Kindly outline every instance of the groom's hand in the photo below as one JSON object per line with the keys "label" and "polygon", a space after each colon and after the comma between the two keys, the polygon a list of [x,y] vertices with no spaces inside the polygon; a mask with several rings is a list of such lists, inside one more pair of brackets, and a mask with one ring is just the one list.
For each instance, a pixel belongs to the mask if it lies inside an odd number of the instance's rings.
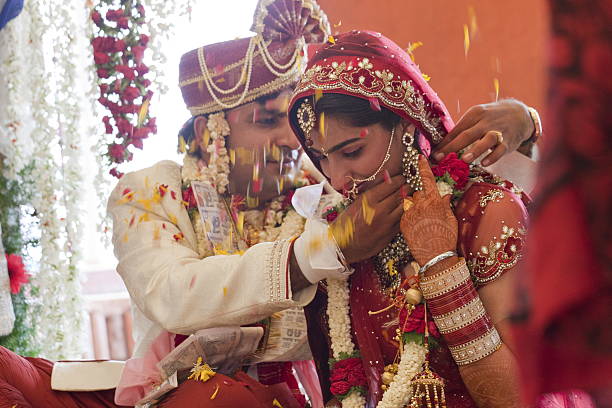
{"label": "groom's hand", "polygon": [[[530,138],[534,131],[535,127],[526,105],[519,101],[511,99],[473,106],[465,113],[443,140],[435,149],[433,156],[435,160],[439,161],[449,153],[466,149],[462,156],[463,160],[470,163],[489,150],[493,150],[481,160],[482,165],[487,166],[496,162],[505,154],[514,151],[526,140]],[[501,137],[497,134],[501,132]]]}
{"label": "groom's hand", "polygon": [[331,225],[331,230],[349,264],[368,259],[377,254],[399,233],[399,223],[403,210],[401,188],[406,182],[403,176],[399,175],[390,179],[390,181],[378,184],[362,194],[344,211],[334,221]]}

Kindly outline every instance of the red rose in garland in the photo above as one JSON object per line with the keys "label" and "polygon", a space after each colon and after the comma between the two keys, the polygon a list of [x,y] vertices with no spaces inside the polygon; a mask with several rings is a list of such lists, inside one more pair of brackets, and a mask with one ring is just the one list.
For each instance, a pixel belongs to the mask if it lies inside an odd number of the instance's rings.
{"label": "red rose in garland", "polygon": [[29,275],[25,269],[21,256],[14,254],[8,254],[4,256],[6,256],[7,266],[9,275],[11,294],[18,294],[20,291],[22,285],[29,282]]}
{"label": "red rose in garland", "polygon": [[456,153],[450,153],[437,165],[431,168],[434,176],[441,177],[447,174],[455,181],[455,189],[461,190],[464,188],[468,180],[470,171],[469,166],[467,163],[460,159]]}
{"label": "red rose in garland", "polygon": [[354,387],[367,387],[367,382],[360,357],[351,357],[334,362],[331,368],[330,380],[331,382],[330,391],[336,396],[342,398]]}
{"label": "red rose in garland", "polygon": [[144,139],[157,130],[154,118],[149,117],[148,107],[153,93],[148,88],[152,82],[144,76],[150,71],[143,61],[149,38],[147,34],[142,32],[144,24],[145,10],[139,0],[126,1],[120,0],[100,0],[91,13],[91,19],[98,28],[97,35],[91,40],[100,93],[99,102],[108,112],[102,119],[106,133],[115,135],[114,141],[109,142],[106,156],[113,167],[108,172],[115,177],[120,177],[124,174],[118,171],[116,165],[131,160],[133,153],[130,147],[142,149]]}

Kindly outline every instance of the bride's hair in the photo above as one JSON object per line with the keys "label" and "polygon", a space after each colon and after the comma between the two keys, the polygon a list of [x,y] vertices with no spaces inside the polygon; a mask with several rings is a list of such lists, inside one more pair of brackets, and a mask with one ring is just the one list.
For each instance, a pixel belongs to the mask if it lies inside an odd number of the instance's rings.
{"label": "bride's hair", "polygon": [[391,111],[381,106],[380,111],[372,109],[369,101],[361,98],[337,93],[322,94],[324,95],[315,103],[315,112],[318,117],[322,112],[328,117],[332,116],[341,120],[346,121],[350,126],[363,127],[379,123],[387,129],[390,130],[400,122],[401,118]]}

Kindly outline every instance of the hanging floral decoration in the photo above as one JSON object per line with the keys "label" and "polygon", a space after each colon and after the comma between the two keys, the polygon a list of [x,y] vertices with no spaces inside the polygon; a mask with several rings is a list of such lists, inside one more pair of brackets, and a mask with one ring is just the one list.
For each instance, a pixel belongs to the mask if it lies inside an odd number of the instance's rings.
{"label": "hanging floral decoration", "polygon": [[23,263],[23,259],[19,255],[15,254],[6,254],[7,265],[10,281],[11,294],[17,294],[20,292],[22,285],[28,283],[30,275],[27,272]]}
{"label": "hanging floral decoration", "polygon": [[98,81],[99,95],[98,101],[108,112],[102,119],[106,134],[114,136],[114,140],[108,140],[106,156],[113,167],[108,172],[119,179],[123,174],[117,169],[117,165],[131,160],[133,156],[130,146],[139,149],[143,149],[143,140],[157,132],[156,119],[149,116],[149,106],[153,93],[150,89],[151,81],[146,78],[149,68],[143,61],[149,40],[149,36],[143,30],[145,22],[145,8],[139,0],[124,1],[110,0],[102,0],[92,9],[91,18],[96,27],[96,35],[91,41]]}

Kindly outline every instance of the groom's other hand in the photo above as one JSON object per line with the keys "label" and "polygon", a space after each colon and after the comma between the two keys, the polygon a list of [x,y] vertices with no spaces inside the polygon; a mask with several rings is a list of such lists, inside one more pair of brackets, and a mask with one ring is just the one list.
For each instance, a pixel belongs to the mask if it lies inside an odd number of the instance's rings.
{"label": "groom's other hand", "polygon": [[522,102],[512,99],[501,100],[501,101],[473,106],[465,113],[444,139],[435,149],[433,155],[434,160],[439,161],[449,153],[466,149],[461,157],[466,162],[470,163],[488,151],[492,151],[481,160],[482,166],[488,166],[496,162],[505,154],[517,150],[521,143],[529,139],[534,132],[535,127],[527,106]]}

